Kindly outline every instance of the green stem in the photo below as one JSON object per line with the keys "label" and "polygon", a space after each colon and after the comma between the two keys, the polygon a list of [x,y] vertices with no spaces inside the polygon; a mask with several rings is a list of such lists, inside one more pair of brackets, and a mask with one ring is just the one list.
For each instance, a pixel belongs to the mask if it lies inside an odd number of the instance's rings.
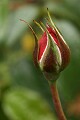
{"label": "green stem", "polygon": [[53,83],[50,83],[50,87],[52,95],[53,102],[56,110],[57,115],[59,120],[66,120],[66,118],[63,111],[59,97],[57,89],[56,82],[55,83],[51,84]]}

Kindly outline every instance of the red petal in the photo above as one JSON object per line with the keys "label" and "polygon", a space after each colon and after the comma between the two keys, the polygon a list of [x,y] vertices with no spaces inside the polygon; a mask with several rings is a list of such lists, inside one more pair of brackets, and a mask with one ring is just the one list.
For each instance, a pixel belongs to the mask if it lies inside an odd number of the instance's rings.
{"label": "red petal", "polygon": [[52,28],[48,26],[47,28],[50,34],[53,38],[57,45],[60,46],[60,44],[57,38],[56,33]]}
{"label": "red petal", "polygon": [[45,31],[44,33],[39,41],[39,49],[38,58],[38,62],[41,58],[41,56],[42,56],[47,44],[47,35]]}

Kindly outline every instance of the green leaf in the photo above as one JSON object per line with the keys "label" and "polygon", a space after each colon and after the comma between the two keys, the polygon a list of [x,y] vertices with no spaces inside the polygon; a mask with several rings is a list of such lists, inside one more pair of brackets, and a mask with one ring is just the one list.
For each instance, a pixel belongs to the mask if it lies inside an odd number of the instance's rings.
{"label": "green leaf", "polygon": [[56,120],[56,119],[52,113],[49,108],[49,106],[36,92],[26,89],[21,88],[17,87],[19,88],[14,88],[10,90],[5,94],[3,102],[3,106],[4,110],[8,117],[12,120],[54,120],[52,119]]}

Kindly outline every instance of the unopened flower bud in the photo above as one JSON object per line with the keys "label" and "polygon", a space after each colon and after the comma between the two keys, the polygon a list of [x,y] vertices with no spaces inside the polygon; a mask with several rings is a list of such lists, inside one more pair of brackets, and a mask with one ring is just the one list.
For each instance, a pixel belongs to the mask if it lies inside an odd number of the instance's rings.
{"label": "unopened flower bud", "polygon": [[[50,16],[49,11],[48,13],[49,19],[47,20],[48,22],[46,26],[42,23],[41,25],[37,22],[35,20],[34,22],[41,28],[43,32],[42,37],[38,40],[37,41],[37,37],[35,37],[35,46],[33,54],[34,61],[35,65],[39,66],[41,70],[45,76],[48,80],[53,80],[53,81],[57,79],[59,76],[60,72],[66,68],[70,60],[70,50],[67,44],[64,40],[63,37],[55,25],[52,21],[51,17]],[[43,25],[43,27],[41,26],[42,25]],[[35,34],[33,35],[36,36]]]}

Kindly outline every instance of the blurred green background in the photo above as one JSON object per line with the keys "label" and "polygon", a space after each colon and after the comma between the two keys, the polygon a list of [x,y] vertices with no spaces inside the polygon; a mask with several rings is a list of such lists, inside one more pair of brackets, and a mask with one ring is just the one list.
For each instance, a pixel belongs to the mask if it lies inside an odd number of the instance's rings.
{"label": "blurred green background", "polygon": [[47,17],[47,13],[46,8],[48,7],[50,11],[52,17],[54,21],[62,33],[65,39],[69,45],[71,50],[71,60],[69,65],[62,73],[60,77],[57,82],[57,85],[62,105],[63,108],[67,118],[67,120],[80,120],[80,0],[0,0],[0,120],[58,120],[56,114],[52,100],[52,99],[48,83],[47,82],[42,74],[40,70],[36,69],[33,63],[32,56],[32,54],[34,46],[34,39],[32,34],[25,23],[20,21],[19,19],[23,19],[27,21],[34,29],[35,31],[38,35],[40,37],[42,33],[41,32],[38,28],[33,22],[34,18],[35,19],[39,21],[42,20],[45,24],[45,17]]}

